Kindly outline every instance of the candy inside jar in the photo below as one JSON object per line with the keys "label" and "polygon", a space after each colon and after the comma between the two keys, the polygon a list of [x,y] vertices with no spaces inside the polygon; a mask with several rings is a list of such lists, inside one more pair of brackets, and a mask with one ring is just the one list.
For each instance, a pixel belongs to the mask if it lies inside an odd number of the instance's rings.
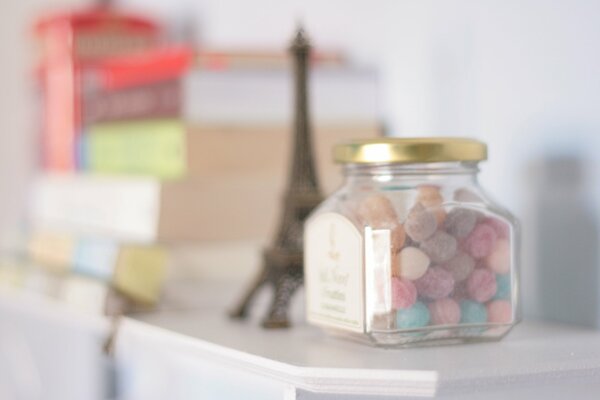
{"label": "candy inside jar", "polygon": [[346,184],[315,211],[307,223],[305,235],[305,270],[307,293],[307,315],[309,322],[322,326],[332,333],[365,340],[375,345],[402,346],[433,341],[452,342],[500,339],[519,319],[517,284],[518,256],[518,233],[515,220],[508,212],[491,202],[480,189],[476,178],[478,161],[485,159],[485,144],[469,139],[388,139],[378,142],[363,142],[343,147],[337,159],[346,163]]}
{"label": "candy inside jar", "polygon": [[[498,324],[510,326],[515,320],[516,311],[513,305],[511,289],[512,254],[510,225],[502,217],[490,215],[470,204],[457,203],[452,198],[446,202],[441,189],[428,185],[405,191],[408,199],[413,191],[417,193],[404,221],[389,212],[387,222],[380,222],[380,226],[402,226],[407,238],[401,247],[383,245],[380,250],[372,247],[371,251],[390,251],[390,276],[385,276],[386,265],[372,265],[374,274],[383,274],[377,278],[381,283],[366,289],[368,304],[371,297],[373,310],[370,325],[374,335],[381,335],[383,340],[391,333],[406,329],[430,327],[436,330],[432,335],[439,339],[444,336],[476,337],[483,334],[483,330],[473,330],[473,324],[492,326],[498,331]],[[383,229],[376,229],[359,211],[357,219],[366,227],[365,235],[371,235],[370,242],[375,244]],[[365,197],[361,202],[369,203],[376,197],[379,204],[386,204],[380,210],[393,209],[392,201],[385,193]],[[426,190],[427,200],[435,198],[437,203],[422,204],[422,187]],[[395,317],[387,320],[381,314],[391,314]],[[389,231],[391,237],[394,231]]]}

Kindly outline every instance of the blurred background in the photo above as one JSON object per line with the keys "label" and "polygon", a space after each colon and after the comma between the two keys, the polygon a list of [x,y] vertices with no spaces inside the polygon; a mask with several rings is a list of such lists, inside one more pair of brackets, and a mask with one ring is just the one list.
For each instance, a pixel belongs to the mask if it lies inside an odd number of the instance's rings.
{"label": "blurred background", "polygon": [[[256,57],[224,77],[213,71],[214,79],[191,79],[191,101],[187,101],[187,119],[200,125],[218,125],[235,117],[240,124],[262,126],[266,123],[284,127],[291,114],[290,100],[286,96],[285,77],[278,80],[277,75],[286,74],[278,63],[299,20],[304,24],[315,45],[341,73],[320,79],[325,83],[315,86],[311,105],[316,125],[333,122],[351,137],[372,135],[373,127],[383,127],[386,134],[404,136],[437,135],[460,135],[476,137],[488,143],[490,160],[483,165],[482,182],[489,192],[523,220],[525,233],[533,233],[528,219],[536,217],[535,204],[542,191],[555,191],[557,174],[541,177],[551,164],[558,169],[568,157],[570,173],[577,175],[578,188],[564,188],[589,206],[588,212],[596,218],[600,171],[595,158],[600,142],[597,130],[600,123],[600,77],[597,73],[600,59],[595,49],[600,33],[596,17],[599,5],[594,1],[578,0],[570,3],[537,1],[393,1],[252,1],[122,0],[113,2],[113,8],[149,18],[163,25],[162,40],[187,44],[196,52],[204,50],[218,58],[222,52],[231,60]],[[0,191],[3,205],[0,209],[0,228],[8,237],[26,214],[28,186],[39,163],[39,89],[34,78],[40,43],[34,39],[33,27],[38,19],[70,9],[84,9],[90,2],[28,0],[2,3],[0,44],[5,55],[1,73],[0,114],[2,141],[0,148]],[[251,93],[270,73],[275,76],[261,108],[241,98],[229,114],[221,107],[238,84]],[[527,244],[535,235],[526,235],[525,256],[524,280],[537,264],[531,251],[536,246]],[[216,92],[203,98],[203,86]],[[525,302],[526,310],[536,302],[535,297]],[[336,131],[330,142],[345,137]],[[332,177],[329,189],[337,184]],[[322,159],[330,154],[324,148]],[[578,247],[575,242],[564,249]]]}
{"label": "blurred background", "polygon": [[[100,248],[107,258],[107,246],[74,243],[55,233],[56,226],[74,228],[78,234],[110,236],[118,242],[110,251],[125,253],[129,244],[145,253],[131,255],[153,260],[160,276],[163,263],[157,243],[215,245],[224,240],[243,244],[268,241],[285,175],[292,102],[289,64],[285,51],[300,20],[315,47],[311,85],[311,108],[316,135],[319,167],[328,192],[339,183],[339,172],[329,159],[331,144],[353,137],[394,136],[471,136],[489,144],[489,160],[482,165],[481,182],[491,195],[520,218],[523,231],[522,287],[525,315],[598,326],[600,295],[598,244],[600,170],[597,154],[600,149],[600,42],[599,2],[587,0],[565,2],[534,0],[504,1],[292,0],[113,0],[110,11],[125,16],[129,41],[109,41],[119,36],[108,28],[101,41],[91,35],[77,43],[67,25],[95,29],[93,3],[79,0],[20,0],[0,3],[0,49],[4,55],[0,71],[0,229],[4,249],[16,246],[25,223],[37,230],[27,250],[60,269],[76,246],[83,267],[96,269],[83,261]],[[556,290],[566,286],[583,295],[578,301],[592,306],[575,313],[556,302]],[[54,99],[65,99],[71,89],[90,112],[79,118],[74,103],[70,116]],[[152,289],[132,287],[133,297],[154,300]],[[153,106],[130,106],[138,96],[158,98]],[[239,221],[235,230],[220,224],[224,215]],[[100,172],[98,181],[88,182],[80,172]],[[48,171],[79,171],[66,179]],[[242,205],[235,197],[240,190],[251,193]],[[153,140],[140,138],[139,130],[152,132]],[[117,138],[121,131],[130,133],[126,143]],[[69,132],[65,137],[47,134],[54,130]],[[68,81],[76,68],[79,81]],[[103,218],[90,217],[86,211],[93,210]]]}

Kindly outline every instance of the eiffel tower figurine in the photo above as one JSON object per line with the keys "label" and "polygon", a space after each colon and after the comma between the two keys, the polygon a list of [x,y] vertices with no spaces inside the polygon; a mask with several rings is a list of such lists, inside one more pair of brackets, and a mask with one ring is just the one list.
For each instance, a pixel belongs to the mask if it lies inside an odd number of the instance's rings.
{"label": "eiffel tower figurine", "polygon": [[308,64],[310,57],[310,44],[303,29],[299,28],[290,48],[294,63],[295,112],[294,121],[294,137],[293,158],[283,206],[283,214],[274,243],[263,252],[263,268],[256,280],[251,286],[239,305],[230,315],[235,318],[243,318],[247,316],[249,305],[257,293],[264,285],[271,285],[274,291],[270,309],[262,324],[266,328],[282,328],[289,327],[288,310],[290,300],[294,293],[303,284],[303,225],[307,216],[323,199],[319,188],[314,161],[308,109],[308,92],[307,88]]}

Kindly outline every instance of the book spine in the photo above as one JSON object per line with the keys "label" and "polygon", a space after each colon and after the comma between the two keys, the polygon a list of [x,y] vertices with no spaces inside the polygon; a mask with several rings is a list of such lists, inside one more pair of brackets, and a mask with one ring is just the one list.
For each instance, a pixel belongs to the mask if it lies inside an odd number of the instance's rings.
{"label": "book spine", "polygon": [[127,25],[125,20],[121,20],[117,31],[115,28],[90,30],[81,30],[77,31],[73,38],[73,54],[79,60],[99,60],[107,57],[123,55],[145,51],[154,48],[159,45],[159,40],[158,29],[138,29]]}
{"label": "book spine", "polygon": [[161,189],[160,183],[156,179],[142,178],[111,178],[96,176],[65,174],[43,174],[33,182],[30,208],[30,212],[32,229],[36,231],[61,233],[77,236],[105,236],[118,241],[142,244],[153,243],[157,240]]}
{"label": "book spine", "polygon": [[66,273],[70,268],[74,254],[75,244],[73,237],[67,234],[49,233],[44,232],[32,235],[27,246],[30,259],[37,264],[43,265],[50,271],[56,273]]}
{"label": "book spine", "polygon": [[75,157],[74,152],[77,118],[77,92],[75,78],[74,66],[72,62],[65,60],[45,67],[42,75],[43,99],[44,108],[43,113],[43,146],[42,150],[43,156],[42,164],[46,169],[60,171],[69,171],[75,169]]}
{"label": "book spine", "polygon": [[83,139],[85,144],[81,147],[83,168],[91,172],[110,174],[144,175],[164,179],[174,179],[181,178],[186,172],[187,167],[186,158],[186,145],[185,128],[179,120],[150,120],[99,124],[91,127]]}
{"label": "book spine", "polygon": [[86,237],[77,240],[73,257],[71,261],[73,272],[107,282],[111,282],[115,269],[119,252],[119,246],[116,241],[108,239]]}
{"label": "book spine", "polygon": [[186,46],[173,46],[172,47],[152,49],[144,52],[124,56],[110,57],[97,63],[87,65],[81,76],[83,86],[87,88],[92,87],[98,87],[108,90],[113,90],[146,85],[158,82],[181,79],[190,67],[192,60],[192,51]]}
{"label": "book spine", "polygon": [[32,262],[48,272],[63,275],[73,275],[85,277],[96,280],[114,288],[131,300],[137,303],[151,305],[158,303],[167,265],[167,253],[165,249],[159,246],[151,246],[121,244],[109,239],[97,237],[85,237],[78,239],[71,235],[48,233],[33,233],[30,240],[29,253]]}
{"label": "book spine", "polygon": [[163,248],[156,246],[149,246],[145,247],[135,246],[125,246],[120,250],[112,279],[112,285],[120,292],[139,304],[153,305],[158,303],[163,283],[165,279],[168,259],[167,253]]}
{"label": "book spine", "polygon": [[58,300],[75,311],[90,315],[99,315],[118,316],[131,311],[133,306],[128,298],[120,293],[113,287],[104,282],[92,279],[84,276],[70,275],[62,278],[60,288],[57,296]]}
{"label": "book spine", "polygon": [[91,90],[83,96],[82,118],[84,127],[90,123],[124,120],[178,117],[182,110],[182,100],[181,83],[178,79],[154,84],[111,91],[107,90]]}
{"label": "book spine", "polygon": [[115,242],[96,238],[85,238],[77,241],[75,257],[72,263],[73,267],[73,272],[106,282],[128,298],[138,303],[152,305],[158,302],[167,267],[167,253],[165,249],[159,246],[120,245]]}

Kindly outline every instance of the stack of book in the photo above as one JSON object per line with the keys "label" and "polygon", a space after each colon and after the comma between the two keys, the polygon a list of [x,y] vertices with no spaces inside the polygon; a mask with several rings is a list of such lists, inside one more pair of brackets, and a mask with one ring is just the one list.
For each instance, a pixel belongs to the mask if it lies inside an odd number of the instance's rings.
{"label": "stack of book", "polygon": [[[161,45],[162,28],[155,22],[142,17],[101,8],[41,18],[35,27],[42,49],[39,71],[43,105],[41,170],[33,189],[32,201],[31,228],[27,235],[26,258],[21,279],[12,280],[30,286],[27,282],[34,281],[37,290],[61,299],[80,309],[98,313],[120,313],[131,308],[154,306],[158,302],[167,270],[167,251],[160,243],[122,236],[99,225],[85,225],[85,217],[128,220],[129,215],[120,215],[121,203],[129,201],[118,197],[120,193],[99,193],[85,177],[90,173],[152,176],[155,180],[181,178],[186,172],[186,131],[182,119],[183,108],[182,79],[192,60],[192,53],[188,48]],[[45,224],[39,218],[40,206],[51,216],[67,208],[71,224]],[[90,189],[99,201],[113,204],[113,208],[100,210],[82,202]],[[62,197],[60,185],[51,184],[54,178],[73,183],[69,198]],[[136,184],[126,182],[126,186],[136,189]],[[152,215],[143,215],[142,219],[152,220]]]}
{"label": "stack of book", "polygon": [[[79,65],[73,98],[79,112],[71,130],[60,140],[54,136],[64,134],[65,130],[46,130],[43,146],[47,162],[33,184],[31,196],[29,254],[34,263],[44,263],[60,273],[90,278],[140,304],[154,304],[160,297],[160,284],[166,273],[167,256],[183,247],[187,250],[199,244],[220,241],[264,243],[273,234],[285,187],[292,148],[293,76],[285,53],[209,51],[192,54],[185,48],[163,48],[155,45],[125,54],[107,55]],[[350,67],[339,54],[316,52],[310,82],[315,151],[320,180],[325,192],[331,192],[341,183],[342,175],[330,158],[334,143],[359,137],[374,137],[381,133],[378,80],[375,71]],[[46,112],[54,106],[55,119],[67,118],[51,100],[55,98],[46,94]],[[71,288],[69,294],[83,292]],[[132,17],[119,16],[128,22]],[[111,29],[111,40],[117,37]]]}

